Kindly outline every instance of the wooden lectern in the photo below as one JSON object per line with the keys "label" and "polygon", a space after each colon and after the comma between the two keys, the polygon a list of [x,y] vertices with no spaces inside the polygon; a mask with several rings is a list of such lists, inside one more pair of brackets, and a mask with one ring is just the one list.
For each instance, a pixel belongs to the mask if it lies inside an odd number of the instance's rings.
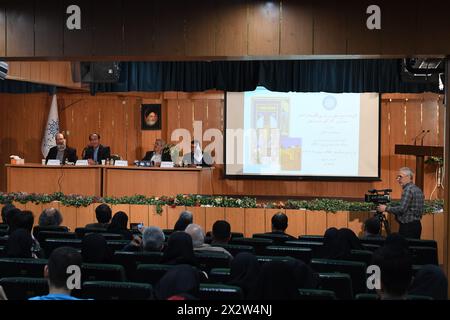
{"label": "wooden lectern", "polygon": [[395,154],[408,155],[414,155],[416,158],[416,175],[415,184],[423,191],[424,177],[424,156],[432,156],[443,157],[443,147],[437,146],[430,146],[404,145],[396,144],[395,147]]}

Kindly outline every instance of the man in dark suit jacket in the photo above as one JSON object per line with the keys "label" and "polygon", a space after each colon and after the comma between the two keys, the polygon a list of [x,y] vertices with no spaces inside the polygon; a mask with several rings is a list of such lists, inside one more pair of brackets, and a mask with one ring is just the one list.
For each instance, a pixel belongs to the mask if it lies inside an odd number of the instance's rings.
{"label": "man in dark suit jacket", "polygon": [[96,133],[91,133],[89,137],[90,144],[84,149],[83,154],[83,159],[88,160],[89,164],[93,165],[97,164],[101,164],[101,160],[105,160],[111,157],[110,152],[110,147],[101,145],[100,142],[100,135]]}
{"label": "man in dark suit jacket", "polygon": [[172,161],[170,153],[170,150],[166,149],[165,148],[166,145],[164,140],[160,139],[156,139],[155,142],[153,151],[147,151],[142,161],[153,161],[156,165],[160,164],[161,161]]}
{"label": "man in dark suit jacket", "polygon": [[77,160],[76,149],[68,147],[66,144],[66,141],[63,134],[62,133],[58,133],[55,135],[56,145],[50,149],[46,158],[46,163],[51,159],[56,159],[60,160],[61,164],[64,164],[66,161],[75,163]]}

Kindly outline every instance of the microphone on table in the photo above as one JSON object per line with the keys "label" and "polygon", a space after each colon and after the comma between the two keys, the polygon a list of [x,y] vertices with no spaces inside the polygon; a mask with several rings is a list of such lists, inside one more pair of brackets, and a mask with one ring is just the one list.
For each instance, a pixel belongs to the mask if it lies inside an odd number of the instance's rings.
{"label": "microphone on table", "polygon": [[429,130],[428,129],[422,137],[421,140],[421,146],[423,146],[424,137],[431,131]]}
{"label": "microphone on table", "polygon": [[413,141],[414,141],[414,145],[418,144],[417,143],[417,139],[419,138],[419,136],[425,133],[425,130],[423,130],[417,135],[416,135]]}

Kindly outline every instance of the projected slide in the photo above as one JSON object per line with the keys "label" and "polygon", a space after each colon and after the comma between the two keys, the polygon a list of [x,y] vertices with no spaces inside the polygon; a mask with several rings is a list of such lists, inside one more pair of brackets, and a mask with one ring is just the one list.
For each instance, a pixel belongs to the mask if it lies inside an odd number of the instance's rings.
{"label": "projected slide", "polygon": [[379,109],[378,94],[368,93],[363,94],[345,93],[340,94],[322,93],[291,93],[271,92],[261,87],[252,92],[238,93],[227,93],[226,116],[226,174],[231,175],[303,176],[356,177],[378,177],[378,151]]}

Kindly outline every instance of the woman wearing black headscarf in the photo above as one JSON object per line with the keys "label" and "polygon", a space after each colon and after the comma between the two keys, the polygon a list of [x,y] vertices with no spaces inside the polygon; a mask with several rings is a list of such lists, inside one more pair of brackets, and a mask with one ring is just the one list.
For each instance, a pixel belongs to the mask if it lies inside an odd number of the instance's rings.
{"label": "woman wearing black headscarf", "polygon": [[132,240],[133,237],[131,232],[129,231],[127,227],[128,223],[128,217],[125,212],[121,211],[119,211],[114,214],[110,224],[107,229],[107,232],[121,234],[124,240]]}
{"label": "woman wearing black headscarf", "polygon": [[327,259],[331,259],[332,253],[337,250],[335,249],[337,245],[338,240],[338,229],[333,227],[328,229],[327,229],[324,234],[324,238],[323,245],[321,248],[320,253],[320,257],[323,258]]}
{"label": "woman wearing black headscarf", "polygon": [[318,281],[317,277],[314,274],[313,270],[307,265],[303,261],[296,259],[286,261],[287,265],[293,270],[295,283],[298,289],[314,289],[317,287]]}
{"label": "woman wearing black headscarf", "polygon": [[167,264],[187,264],[198,267],[198,263],[195,258],[193,248],[192,239],[190,235],[185,232],[181,231],[173,232],[169,237],[167,247],[164,252],[163,256],[162,263]]}
{"label": "woman wearing black headscarf", "polygon": [[424,265],[416,274],[414,278],[410,289],[408,294],[415,295],[429,296],[436,300],[448,300],[448,281],[444,273],[441,268],[435,265]]}
{"label": "woman wearing black headscarf", "polygon": [[111,262],[112,258],[112,253],[103,235],[96,233],[91,233],[84,236],[82,240],[82,248],[81,252],[84,263],[107,263]]}
{"label": "woman wearing black headscarf", "polygon": [[329,259],[343,260],[347,259],[350,255],[352,250],[361,250],[362,246],[359,239],[353,231],[347,228],[342,228],[338,230],[335,228],[330,228],[325,232],[324,239],[324,244],[322,250],[322,258]]}
{"label": "woman wearing black headscarf", "polygon": [[257,285],[255,286],[253,294],[251,295],[252,299],[261,300],[292,300],[300,298],[296,282],[292,280],[295,278],[293,270],[287,263],[279,261],[272,261],[264,264],[259,275]]}
{"label": "woman wearing black headscarf", "polygon": [[174,299],[175,297],[188,300],[197,299],[199,290],[201,277],[199,271],[193,266],[185,264],[180,264],[167,271],[157,284],[155,288],[155,298],[159,300]]}
{"label": "woman wearing black headscarf", "polygon": [[24,229],[15,229],[9,237],[5,250],[6,252],[6,256],[10,258],[36,258],[36,256],[33,256],[32,251],[33,240],[32,239],[31,234],[28,230]]}
{"label": "woman wearing black headscarf", "polygon": [[230,265],[231,278],[228,284],[237,286],[241,288],[243,292],[244,298],[248,299],[251,291],[256,285],[260,271],[260,265],[255,256],[251,253],[241,252],[235,256]]}

